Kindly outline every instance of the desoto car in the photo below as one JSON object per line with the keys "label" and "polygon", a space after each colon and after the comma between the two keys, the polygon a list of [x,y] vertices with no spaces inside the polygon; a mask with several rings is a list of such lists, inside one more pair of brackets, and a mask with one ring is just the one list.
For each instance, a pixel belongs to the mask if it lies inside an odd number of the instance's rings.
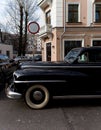
{"label": "desoto car", "polygon": [[13,80],[9,85],[6,91],[6,94],[8,98],[12,98],[14,99],[24,97],[26,103],[30,108],[37,109],[41,109],[45,107],[53,96],[59,96],[76,97],[101,97],[101,51],[101,47],[82,47],[78,48],[74,48],[65,56],[64,61],[54,62],[28,62],[22,63],[16,71],[14,71],[13,76]]}

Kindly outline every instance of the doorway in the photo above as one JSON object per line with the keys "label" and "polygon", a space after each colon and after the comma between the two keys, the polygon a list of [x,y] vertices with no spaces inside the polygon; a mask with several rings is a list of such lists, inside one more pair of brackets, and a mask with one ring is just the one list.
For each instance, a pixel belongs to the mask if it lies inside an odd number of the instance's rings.
{"label": "doorway", "polygon": [[51,43],[47,43],[46,46],[46,61],[51,61]]}

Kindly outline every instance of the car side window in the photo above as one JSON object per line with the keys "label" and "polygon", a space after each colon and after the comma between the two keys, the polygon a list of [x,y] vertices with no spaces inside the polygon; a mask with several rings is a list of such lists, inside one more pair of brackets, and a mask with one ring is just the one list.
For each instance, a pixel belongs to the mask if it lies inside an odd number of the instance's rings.
{"label": "car side window", "polygon": [[97,50],[99,51],[96,51],[89,53],[89,62],[101,62],[101,51]]}
{"label": "car side window", "polygon": [[79,56],[78,61],[80,63],[85,63],[89,62],[88,52],[87,52],[83,53],[83,54]]}
{"label": "car side window", "polygon": [[101,51],[88,51],[90,52],[86,52],[79,56],[78,61],[78,63],[94,63],[101,62]]}
{"label": "car side window", "polygon": [[96,62],[101,62],[101,54],[100,52],[97,56],[96,54]]}

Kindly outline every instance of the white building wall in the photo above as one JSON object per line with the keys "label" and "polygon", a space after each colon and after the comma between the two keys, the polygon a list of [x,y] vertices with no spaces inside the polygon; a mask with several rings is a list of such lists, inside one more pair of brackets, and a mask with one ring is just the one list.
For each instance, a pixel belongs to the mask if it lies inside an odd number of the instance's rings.
{"label": "white building wall", "polygon": [[92,14],[94,13],[93,6],[94,0],[87,0],[87,25],[90,26],[91,26],[91,25],[93,22],[93,15]]}
{"label": "white building wall", "polygon": [[51,14],[51,19],[52,21],[51,20],[52,27],[63,27],[63,0],[53,0]]}
{"label": "white building wall", "polygon": [[45,25],[45,12],[40,8],[39,10],[40,14],[40,18],[38,22],[40,26],[41,27]]}
{"label": "white building wall", "polygon": [[12,59],[13,57],[13,46],[11,45],[0,44],[0,49],[2,54],[7,54],[7,51],[9,51],[10,55],[10,57],[8,57]]}
{"label": "white building wall", "polygon": [[52,27],[55,27],[56,25],[56,0],[53,0],[51,10],[51,23]]}

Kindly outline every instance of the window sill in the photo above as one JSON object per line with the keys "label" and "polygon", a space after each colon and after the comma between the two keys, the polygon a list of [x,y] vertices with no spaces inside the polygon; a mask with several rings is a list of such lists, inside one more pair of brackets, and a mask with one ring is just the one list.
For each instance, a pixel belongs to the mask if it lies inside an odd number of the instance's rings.
{"label": "window sill", "polygon": [[83,23],[81,22],[75,22],[77,23],[73,22],[75,23],[67,22],[65,22],[69,25],[81,25]]}
{"label": "window sill", "polygon": [[94,22],[93,25],[101,25],[101,22]]}

